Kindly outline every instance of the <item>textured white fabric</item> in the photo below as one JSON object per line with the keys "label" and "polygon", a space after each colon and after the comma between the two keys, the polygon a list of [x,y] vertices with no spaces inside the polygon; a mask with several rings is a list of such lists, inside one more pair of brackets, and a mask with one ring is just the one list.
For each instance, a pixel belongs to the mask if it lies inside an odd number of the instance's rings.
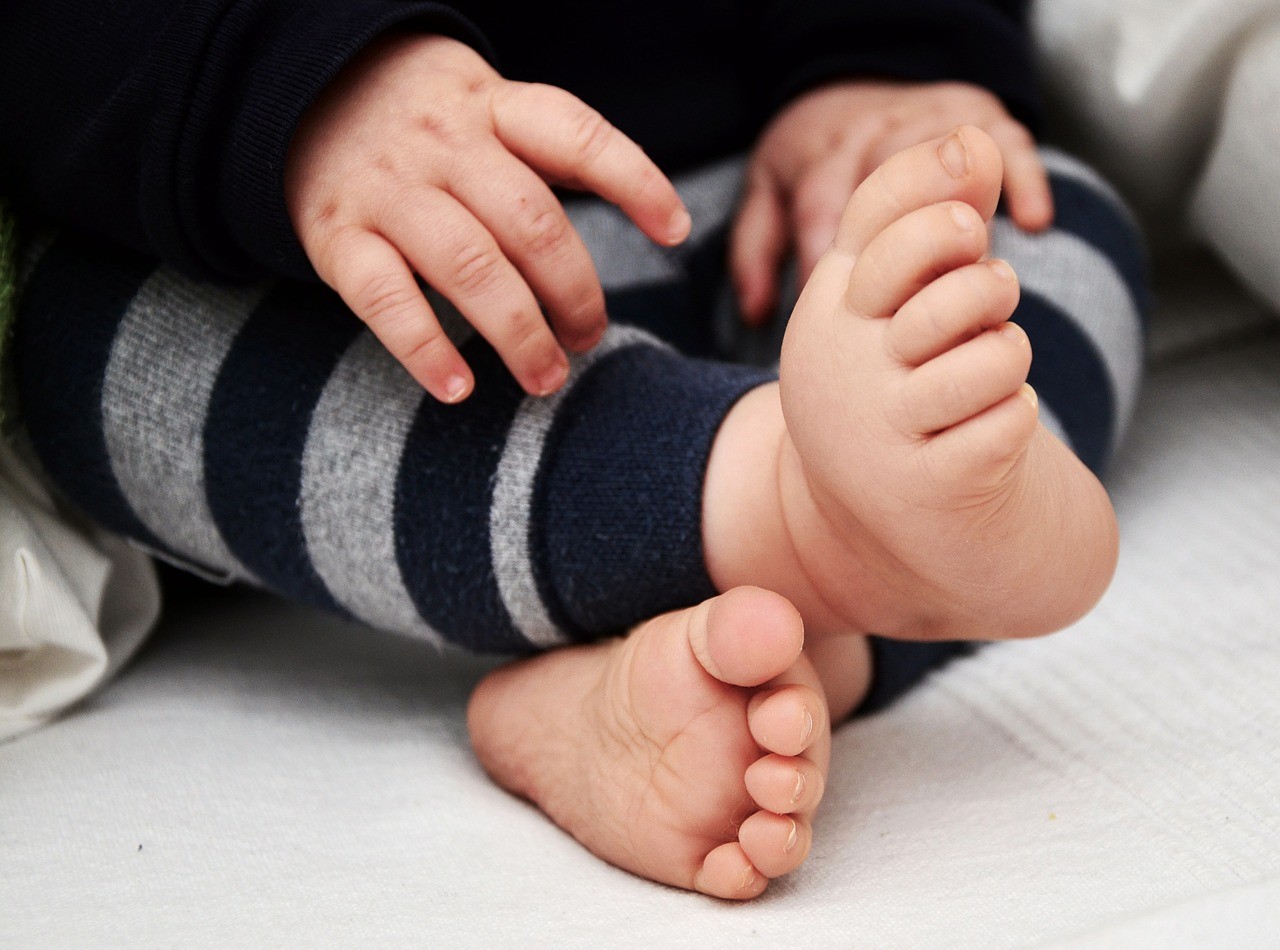
{"label": "textured white fabric", "polygon": [[65,515],[7,441],[0,439],[0,740],[41,724],[107,681],[133,653],[157,620],[159,596],[153,570],[145,556],[102,530]]}
{"label": "textured white fabric", "polygon": [[1096,612],[1062,636],[990,648],[938,675],[892,710],[839,730],[828,796],[808,865],[753,906],[729,906],[647,883],[599,863],[530,808],[493,788],[469,754],[462,712],[480,664],[249,595],[171,623],[113,686],[48,728],[0,745],[0,946],[387,947],[655,947],[783,946],[1015,947],[1079,938],[1083,947],[1136,933],[1160,939],[1111,945],[1204,946],[1257,947],[1275,913],[1258,896],[1280,876],[1280,513],[1280,328],[1269,336],[1174,353],[1156,369],[1113,477],[1124,538],[1117,581]]}

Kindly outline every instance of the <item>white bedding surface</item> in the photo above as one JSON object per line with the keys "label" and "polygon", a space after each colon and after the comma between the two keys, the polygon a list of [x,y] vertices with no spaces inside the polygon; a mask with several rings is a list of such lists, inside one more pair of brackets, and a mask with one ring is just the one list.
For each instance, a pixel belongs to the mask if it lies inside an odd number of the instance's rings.
{"label": "white bedding surface", "polygon": [[[530,808],[493,788],[469,756],[462,715],[465,696],[482,665],[245,593],[167,626],[112,687],[61,722],[0,746],[0,946],[538,946],[725,946],[732,942],[819,946],[987,947],[1034,946],[1078,937],[1082,945],[1198,946],[1195,934],[1215,933],[1231,946],[1263,946],[1277,931],[1273,898],[1280,883],[1280,461],[1280,324],[1246,321],[1218,345],[1166,346],[1112,481],[1124,532],[1118,579],[1098,610],[1070,631],[1045,640],[997,646],[944,671],[887,713],[839,730],[834,771],[809,864],[752,906],[729,906],[641,881],[597,862]],[[1194,337],[1171,325],[1158,338],[1176,341]]]}

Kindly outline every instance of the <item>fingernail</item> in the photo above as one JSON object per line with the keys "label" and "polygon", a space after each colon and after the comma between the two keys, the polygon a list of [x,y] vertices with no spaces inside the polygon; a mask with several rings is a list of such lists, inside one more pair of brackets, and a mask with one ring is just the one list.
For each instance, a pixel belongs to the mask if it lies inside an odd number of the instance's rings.
{"label": "fingernail", "polygon": [[988,266],[994,275],[1003,280],[1012,282],[1017,279],[1016,274],[1012,267],[1006,261],[999,259],[992,259],[988,262]]}
{"label": "fingernail", "polygon": [[968,206],[961,203],[955,203],[950,206],[950,214],[958,227],[967,232],[974,231],[980,222],[976,220],[977,216],[976,212]]}
{"label": "fingernail", "polygon": [[1024,383],[1020,390],[1020,394],[1034,407],[1038,409],[1038,395],[1031,385]]}
{"label": "fingernail", "polygon": [[797,778],[791,801],[793,804],[799,801],[803,793],[806,786],[806,780],[805,775],[801,772],[797,771]]}
{"label": "fingernail", "polygon": [[560,389],[567,378],[569,366],[562,355],[556,365],[543,373],[538,378],[536,392],[538,396],[547,396]]}
{"label": "fingernail", "polygon": [[688,236],[691,230],[692,220],[689,211],[682,206],[671,216],[667,230],[667,243],[673,246],[682,243]]}
{"label": "fingernail", "polygon": [[797,823],[793,820],[791,820],[791,830],[787,841],[784,847],[784,852],[789,852],[794,848],[798,840],[798,828]]}
{"label": "fingernail", "polygon": [[468,381],[464,376],[458,375],[453,375],[447,380],[444,387],[444,393],[445,401],[451,404],[456,403],[463,399],[467,393],[468,389]]}
{"label": "fingernail", "polygon": [[594,329],[588,330],[576,336],[566,343],[570,349],[577,353],[587,352],[599,343],[607,327],[606,322],[602,321]]}
{"label": "fingernail", "polygon": [[802,733],[802,742],[807,743],[814,730],[814,720],[810,712],[806,707],[804,711],[804,723]]}
{"label": "fingernail", "polygon": [[746,890],[752,886],[756,880],[757,872],[753,866],[748,866],[740,880],[738,890]]}
{"label": "fingernail", "polygon": [[957,131],[946,138],[939,148],[939,156],[944,166],[951,175],[956,178],[962,178],[968,173],[969,167],[968,152],[960,135]]}

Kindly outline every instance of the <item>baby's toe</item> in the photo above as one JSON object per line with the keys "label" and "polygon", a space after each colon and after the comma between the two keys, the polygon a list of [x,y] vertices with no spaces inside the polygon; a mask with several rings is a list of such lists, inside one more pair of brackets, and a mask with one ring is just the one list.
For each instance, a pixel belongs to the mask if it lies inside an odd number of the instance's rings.
{"label": "baby's toe", "polygon": [[745,773],[746,788],[754,801],[760,808],[779,814],[812,813],[821,800],[825,787],[825,780],[820,768],[807,758],[776,755],[763,756],[750,766]]}
{"label": "baby's toe", "polygon": [[1014,323],[1005,323],[994,329],[989,330],[913,370],[902,384],[900,425],[903,430],[923,434],[938,432],[971,418],[1016,393],[1026,380],[1031,361],[1031,348],[1025,332]]}
{"label": "baby's toe", "polygon": [[987,251],[989,239],[983,220],[972,207],[961,202],[946,202],[916,210],[895,221],[873,239],[854,263],[846,297],[847,306],[855,313],[869,317],[890,317],[913,296],[945,273],[980,260]]}
{"label": "baby's toe", "polygon": [[812,830],[809,821],[803,817],[778,815],[767,811],[758,811],[745,820],[739,830],[739,841],[745,855],[759,872],[769,878],[775,878],[795,870],[807,858],[812,842]]}
{"label": "baby's toe", "polygon": [[950,271],[926,286],[900,308],[888,326],[887,340],[890,354],[904,365],[917,366],[1008,320],[1016,308],[1020,293],[1017,278],[1012,268],[1002,260],[991,260],[972,264]]}
{"label": "baby's toe", "polygon": [[757,686],[783,674],[797,660],[804,643],[803,623],[796,609],[783,596],[758,588],[739,586],[687,612],[687,634],[690,646],[702,667],[717,680],[736,686]]}
{"label": "baby's toe", "polygon": [[813,745],[815,741],[829,731],[826,702],[821,694],[811,687],[795,684],[762,691],[753,696],[748,706],[748,724],[752,737],[763,750],[785,756],[798,756]]}
{"label": "baby's toe", "polygon": [[962,201],[975,208],[984,219],[994,214],[1004,172],[1000,150],[990,136],[976,127],[963,126],[948,135],[905,150],[893,156],[875,170],[855,191],[847,207],[833,246],[838,253],[858,256],[877,235],[895,221],[914,210],[945,201]]}
{"label": "baby's toe", "polygon": [[692,886],[695,891],[723,899],[744,900],[753,898],[764,892],[769,879],[753,865],[739,842],[735,841],[717,847],[706,856],[701,867],[695,874]]}

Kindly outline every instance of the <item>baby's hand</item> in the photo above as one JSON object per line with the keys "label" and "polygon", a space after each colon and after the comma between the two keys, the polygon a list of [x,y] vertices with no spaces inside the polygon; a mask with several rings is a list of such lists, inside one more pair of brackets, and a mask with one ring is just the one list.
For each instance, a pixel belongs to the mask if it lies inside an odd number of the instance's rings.
{"label": "baby's hand", "polygon": [[730,266],[743,319],[753,325],[766,320],[776,301],[779,268],[788,251],[794,249],[802,285],[835,235],[844,208],[857,185],[891,155],[968,123],[988,131],[999,147],[1004,161],[1003,191],[1013,221],[1027,231],[1043,230],[1053,221],[1053,206],[1046,173],[1029,130],[1009,115],[998,97],[980,87],[959,83],[919,84],[885,81],[853,81],[824,86],[798,98],[774,118],[758,142],[748,168],[745,194],[730,241]]}
{"label": "baby's hand", "polygon": [[678,245],[689,233],[689,216],[671,184],[641,149],[571,94],[553,87],[506,81],[467,45],[440,36],[398,36],[371,46],[345,69],[306,115],[292,144],[285,179],[289,213],[303,247],[320,277],[337,291],[419,383],[440,400],[454,403],[469,395],[475,380],[420,291],[415,272],[452,303],[494,347],[527,392],[544,395],[562,387],[569,368],[561,344],[577,352],[599,341],[606,324],[604,297],[589,254],[548,185],[587,189],[618,205],[652,240]]}

